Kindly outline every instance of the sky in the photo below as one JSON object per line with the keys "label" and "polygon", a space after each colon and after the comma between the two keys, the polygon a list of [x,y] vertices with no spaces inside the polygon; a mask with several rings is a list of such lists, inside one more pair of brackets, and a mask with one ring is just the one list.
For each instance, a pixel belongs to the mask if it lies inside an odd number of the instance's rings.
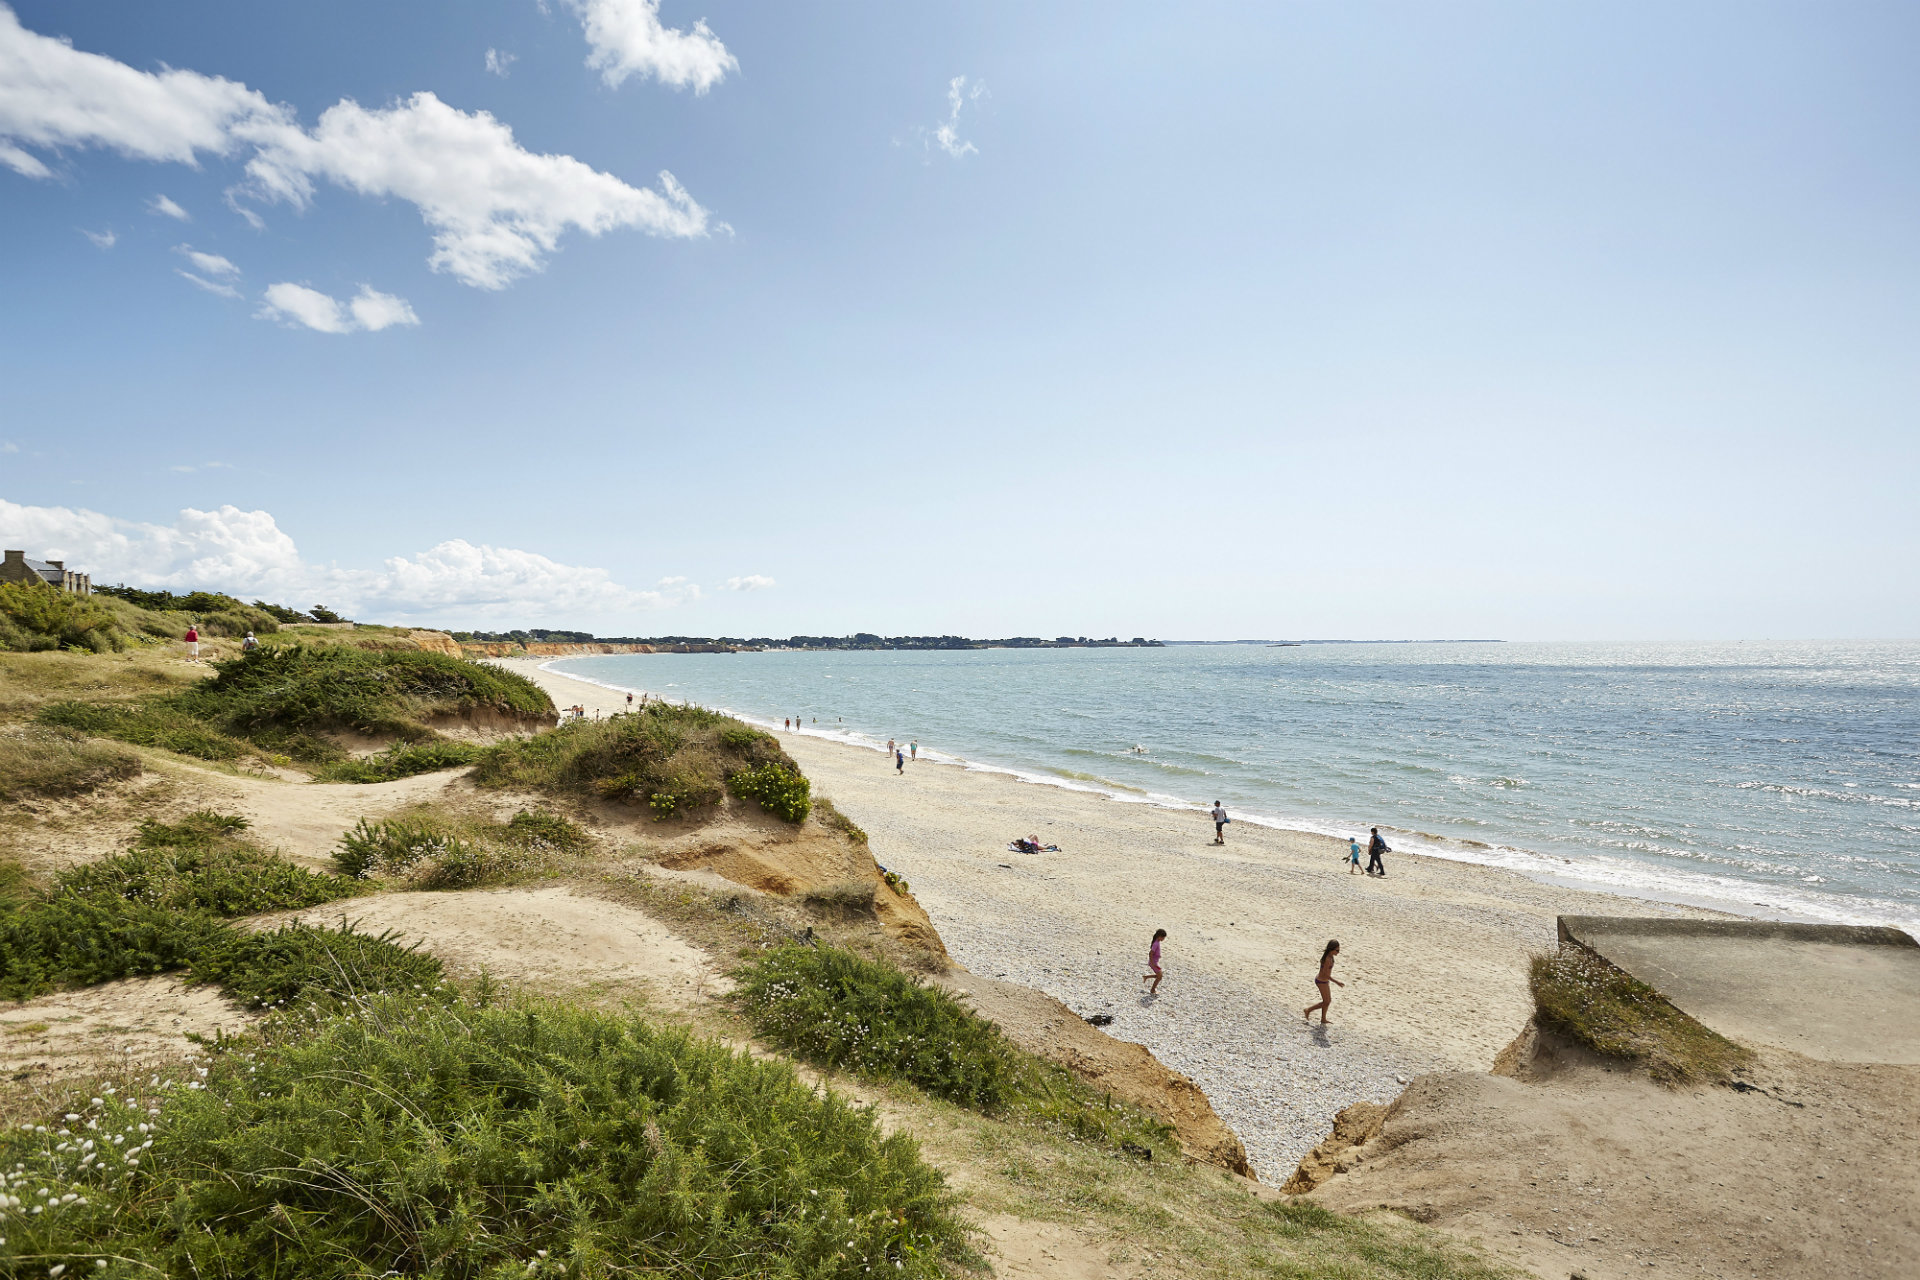
{"label": "sky", "polygon": [[0,0],[0,540],[116,583],[220,590],[379,621],[497,630],[542,625],[617,635],[931,634],[1233,638],[1735,639],[1920,637],[1920,8],[1904,3],[869,3],[750,5],[721,0],[414,0],[402,5]]}

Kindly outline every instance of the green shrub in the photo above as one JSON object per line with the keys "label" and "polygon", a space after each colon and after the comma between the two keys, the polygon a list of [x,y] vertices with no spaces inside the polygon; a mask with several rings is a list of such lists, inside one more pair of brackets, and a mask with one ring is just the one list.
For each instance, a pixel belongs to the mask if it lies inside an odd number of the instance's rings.
{"label": "green shrub", "polygon": [[230,734],[269,742],[260,735],[310,734],[342,730],[423,742],[433,735],[425,721],[437,716],[486,712],[530,725],[545,723],[553,714],[552,702],[538,686],[518,674],[442,654],[416,650],[376,651],[349,646],[295,644],[263,649],[215,664],[216,676],[175,696],[175,705]]}
{"label": "green shrub", "polygon": [[702,708],[653,703],[633,713],[596,721],[577,721],[529,739],[506,742],[492,749],[476,766],[472,778],[482,785],[590,795],[621,803],[644,805],[659,819],[694,815],[720,802],[733,776],[748,771],[761,778],[771,765],[792,773],[774,788],[776,804],[805,816],[807,782],[773,737],[731,718]]}
{"label": "green shrub", "polygon": [[165,698],[137,704],[105,704],[76,701],[54,702],[42,708],[35,717],[40,723],[216,762],[232,761],[252,753],[251,745],[224,733],[171,705]]}
{"label": "green shrub", "polygon": [[738,798],[755,800],[766,811],[787,821],[798,824],[804,821],[811,808],[810,783],[797,769],[777,762],[772,762],[758,767],[738,770],[728,778],[728,787]]}
{"label": "green shrub", "polygon": [[[344,1280],[392,1274],[458,1280],[611,1280],[668,1274],[710,1280],[860,1280],[881,1274],[928,1280],[947,1275],[946,1260],[973,1263],[952,1195],[906,1135],[884,1135],[871,1112],[802,1083],[790,1068],[631,1018],[541,1005],[494,1009],[388,997],[304,1029],[284,1019],[264,1037],[233,1042],[207,1065],[205,1081],[170,1091],[158,1113],[106,1093],[65,1136],[60,1125],[0,1132],[7,1191],[46,1211],[9,1218],[0,1272],[61,1265],[70,1277],[251,1277],[260,1280]],[[83,1132],[99,1142],[86,1156],[68,1139]]]}
{"label": "green shrub", "polygon": [[29,652],[65,648],[83,649],[98,653],[121,651],[128,642],[112,610],[88,598],[38,581],[0,584],[0,648]]}
{"label": "green shrub", "polygon": [[315,773],[315,781],[368,784],[391,781],[419,774],[464,766],[472,763],[482,755],[483,749],[467,743],[450,740],[435,740],[427,742],[400,742],[383,752],[369,756],[340,761],[325,766]]}
{"label": "green shrub", "polygon": [[349,881],[300,868],[241,838],[246,819],[202,810],[173,825],[150,820],[143,824],[132,851],[67,870],[55,878],[54,893],[94,899],[117,898],[178,910],[201,910],[228,917],[302,908],[352,895],[357,890]]}
{"label": "green shrub", "polygon": [[972,1012],[947,992],[923,984],[894,966],[835,948],[791,943],[764,951],[737,970],[733,998],[761,1036],[780,1048],[819,1065],[848,1070],[871,1078],[904,1080],[926,1092],[973,1109],[1060,1129],[1074,1138],[1136,1153],[1168,1145],[1171,1127],[1100,1094],[1072,1074],[1014,1046],[996,1026]]}
{"label": "green shrub", "polygon": [[882,1078],[901,1078],[934,1095],[980,1110],[999,1110],[1011,1100],[1019,1072],[1018,1053],[997,1028],[965,1008],[947,992],[917,982],[901,970],[837,948],[788,945],[767,951],[740,970],[736,998],[760,1035],[812,1062]]}
{"label": "green shrub", "polygon": [[64,894],[27,903],[0,917],[0,997],[22,1001],[60,987],[86,986],[126,977],[186,968],[195,958],[222,944],[231,932],[211,913],[185,911],[101,895],[79,896]]}
{"label": "green shrub", "polygon": [[373,822],[363,819],[341,838],[332,859],[337,872],[356,880],[377,874],[409,877],[420,889],[457,889],[522,880],[551,870],[556,857],[577,855],[591,848],[591,841],[579,827],[558,815],[523,810],[505,824],[473,817],[456,817],[428,811]]}
{"label": "green shrub", "polygon": [[1539,1026],[1566,1036],[1601,1055],[1642,1063],[1652,1079],[1669,1084],[1724,1081],[1752,1056],[1749,1050],[1709,1029],[1672,1005],[1664,996],[1586,948],[1572,945],[1531,959],[1529,978]]}
{"label": "green shrub", "polygon": [[372,822],[362,817],[341,839],[331,861],[342,876],[362,880],[373,873],[402,874],[423,861],[434,861],[452,854],[466,857],[473,851],[447,824],[429,816],[398,817]]}
{"label": "green shrub", "polygon": [[33,726],[0,732],[0,801],[14,802],[30,796],[62,797],[82,794],[109,784],[138,776],[143,771],[140,758],[122,749],[87,740],[83,734],[55,727]]}
{"label": "green shrub", "polygon": [[221,944],[193,957],[192,980],[219,984],[232,998],[256,1008],[299,1002],[342,1002],[372,993],[428,990],[440,984],[445,974],[439,960],[415,946],[401,946],[394,931],[372,936],[360,932],[344,919],[339,929],[328,929],[297,922],[272,931],[247,934],[230,932]]}

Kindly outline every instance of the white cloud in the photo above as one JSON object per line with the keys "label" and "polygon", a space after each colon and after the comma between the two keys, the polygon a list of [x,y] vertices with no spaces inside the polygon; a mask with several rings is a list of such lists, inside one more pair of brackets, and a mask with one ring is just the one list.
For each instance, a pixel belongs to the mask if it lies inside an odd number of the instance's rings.
{"label": "white cloud", "polygon": [[38,556],[60,558],[102,583],[124,581],[151,588],[224,590],[245,598],[261,597],[306,608],[316,600],[355,616],[402,622],[478,623],[488,621],[561,623],[613,618],[698,599],[698,590],[679,578],[666,590],[634,590],[619,584],[603,569],[565,564],[533,552],[450,539],[416,555],[387,557],[377,569],[357,569],[313,564],[302,558],[294,542],[265,511],[243,511],[229,504],[210,511],[184,509],[172,525],[132,522],[77,508],[24,506],[0,499],[0,541]]}
{"label": "white cloud", "polygon": [[164,194],[158,194],[148,203],[150,212],[182,221],[191,221],[191,215],[183,208]]}
{"label": "white cloud", "polygon": [[968,90],[968,76],[955,76],[950,80],[948,91],[949,113],[947,120],[935,129],[930,136],[933,143],[952,158],[959,159],[968,154],[977,154],[978,150],[975,144],[959,139],[958,124],[963,105],[976,101],[987,93],[985,84],[976,80]]}
{"label": "white cloud", "polygon": [[360,291],[350,303],[349,308],[359,327],[367,331],[376,332],[395,325],[415,326],[421,323],[407,301],[396,296],[379,292],[366,285],[362,285]]}
{"label": "white cloud", "polygon": [[725,589],[732,591],[750,591],[774,587],[776,584],[773,578],[762,575],[746,575],[728,578],[725,583]]}
{"label": "white cloud", "polygon": [[404,299],[377,291],[363,284],[355,297],[345,304],[324,293],[300,284],[281,282],[267,286],[258,316],[331,334],[343,334],[358,331],[376,332],[395,325],[416,325],[420,322],[411,307]]}
{"label": "white cloud", "polygon": [[249,122],[282,117],[285,112],[242,84],[167,67],[156,73],[142,72],[108,57],[74,50],[67,42],[26,31],[10,7],[0,3],[0,162],[31,178],[47,178],[51,172],[43,162],[20,148],[106,147],[138,159],[194,164],[200,152],[225,153],[233,145],[237,129]]}
{"label": "white cloud", "polygon": [[600,72],[605,85],[617,88],[630,74],[651,75],[674,89],[691,86],[700,95],[738,68],[738,62],[701,19],[688,31],[666,27],[659,17],[659,0],[568,0],[568,5],[579,18],[591,50],[586,66]]}
{"label": "white cloud", "polygon": [[231,465],[220,461],[211,461],[198,465],[175,465],[168,468],[175,472],[191,474],[203,470],[232,469]]}
{"label": "white cloud", "polygon": [[351,332],[353,327],[345,310],[337,300],[314,289],[289,282],[271,284],[265,291],[263,305],[257,314],[262,318],[300,325],[323,333],[340,334]]}
{"label": "white cloud", "polygon": [[176,273],[205,291],[225,298],[237,300],[241,296],[237,289],[228,284],[209,280],[183,269],[176,269]]}
{"label": "white cloud", "polygon": [[14,442],[10,441],[0,442],[0,454],[14,454],[20,451],[19,446]]}
{"label": "white cloud", "polygon": [[[202,153],[224,155],[250,148],[244,194],[306,208],[320,179],[375,198],[397,197],[416,205],[434,236],[430,265],[476,287],[496,289],[540,267],[570,229],[594,235],[626,227],[670,238],[708,235],[710,215],[665,171],[657,188],[638,188],[569,156],[531,153],[517,143],[510,128],[486,112],[465,113],[424,92],[374,110],[345,99],[323,113],[311,131],[301,128],[292,111],[235,82],[172,69],[150,74],[23,29],[11,10],[0,2],[0,161],[31,177],[49,178],[52,170],[21,147],[109,147],[138,158],[194,164]],[[669,83],[707,83],[681,50],[655,68]],[[697,26],[693,36],[668,31],[667,49],[711,39]],[[157,212],[187,220],[186,211],[163,195],[150,206]],[[259,229],[259,216],[230,198],[230,203]]]}
{"label": "white cloud", "polygon": [[174,251],[184,255],[201,271],[209,275],[222,276],[236,276],[240,274],[239,269],[233,262],[223,256],[196,251],[186,244],[176,245]]}
{"label": "white cloud", "polygon": [[511,64],[518,60],[518,55],[489,48],[485,54],[485,67],[488,72],[503,78],[509,75]]}
{"label": "white cloud", "polygon": [[111,249],[117,242],[117,234],[110,228],[100,232],[96,232],[82,228],[80,232],[97,247],[103,249]]}

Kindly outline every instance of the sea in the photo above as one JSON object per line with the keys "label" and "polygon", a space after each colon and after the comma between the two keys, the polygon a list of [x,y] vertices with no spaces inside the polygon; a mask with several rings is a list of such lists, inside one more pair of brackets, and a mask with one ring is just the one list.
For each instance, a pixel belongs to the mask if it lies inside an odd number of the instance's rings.
{"label": "sea", "polygon": [[1545,881],[1771,919],[1892,925],[1920,936],[1920,642],[1185,644],[1108,648],[620,655],[555,660],[545,665],[571,677],[721,709],[764,726],[798,715],[807,731],[880,751],[888,739],[919,744],[920,756],[1136,803],[1199,809],[1221,800],[1238,821],[1349,837],[1376,825],[1396,849],[1508,868]]}

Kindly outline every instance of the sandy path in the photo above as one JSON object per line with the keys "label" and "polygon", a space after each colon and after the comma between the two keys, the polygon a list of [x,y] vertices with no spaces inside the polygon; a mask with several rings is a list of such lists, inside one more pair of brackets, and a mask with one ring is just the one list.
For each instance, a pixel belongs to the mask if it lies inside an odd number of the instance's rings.
{"label": "sandy path", "polygon": [[[782,741],[816,785],[869,833],[876,858],[907,876],[954,957],[974,972],[1042,989],[1081,1013],[1110,1012],[1113,1034],[1145,1045],[1162,1061],[1194,1078],[1240,1137],[1261,1176],[1279,1181],[1328,1129],[1335,1110],[1359,1099],[1388,1101],[1417,1073],[1441,1069],[1486,1070],[1527,1019],[1526,957],[1554,946],[1557,914],[1673,914],[1676,908],[1537,883],[1507,870],[1394,854],[1385,881],[1347,874],[1343,845],[1326,837],[1234,825],[1228,846],[1215,848],[1205,816],[1026,783],[1002,775],[921,761],[898,777],[882,755],[810,735],[783,734]],[[1342,941],[1332,1025],[1326,1032],[1304,1026],[1299,1011],[1316,997],[1310,980],[1327,939]],[[615,711],[624,695],[538,669],[538,661],[504,660],[546,687],[557,702]],[[1156,1000],[1140,995],[1146,942],[1155,927],[1168,928],[1165,981]],[[1008,838],[1027,831],[1062,846],[1064,853],[1028,857],[1006,851]]]}

